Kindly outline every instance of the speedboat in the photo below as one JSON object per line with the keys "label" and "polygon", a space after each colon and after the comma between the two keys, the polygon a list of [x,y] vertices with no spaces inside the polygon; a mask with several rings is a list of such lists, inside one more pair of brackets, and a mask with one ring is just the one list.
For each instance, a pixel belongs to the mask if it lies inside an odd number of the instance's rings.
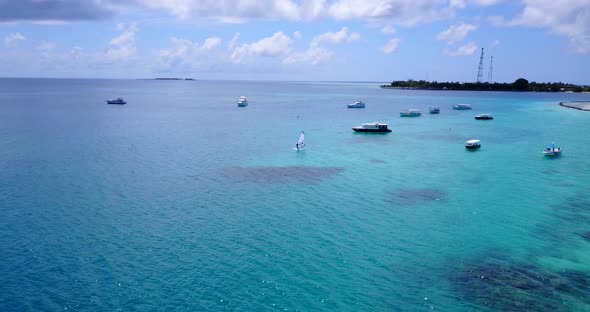
{"label": "speedboat", "polygon": [[421,116],[421,114],[420,110],[416,109],[410,109],[400,112],[400,117],[417,117]]}
{"label": "speedboat", "polygon": [[547,146],[545,150],[543,150],[543,154],[546,156],[560,156],[562,152],[562,148],[558,147],[554,145],[556,144],[552,143],[551,144]]}
{"label": "speedboat", "polygon": [[390,128],[389,130],[387,126],[389,125],[381,123],[376,122],[372,123],[364,123],[360,126],[353,127],[352,129],[356,132],[391,132]]}
{"label": "speedboat", "polygon": [[429,113],[432,114],[439,114],[440,112],[440,108],[438,107],[430,107],[429,109]]}
{"label": "speedboat", "polygon": [[350,108],[365,108],[365,106],[364,102],[360,101],[356,101],[356,102],[351,104],[347,104],[347,107]]}
{"label": "speedboat", "polygon": [[117,98],[115,99],[110,99],[106,101],[108,105],[109,104],[117,104],[122,105],[128,103],[122,98]]}
{"label": "speedboat", "polygon": [[237,103],[239,108],[240,107],[244,107],[248,106],[248,102],[245,96],[241,96],[238,100]]}
{"label": "speedboat", "polygon": [[492,120],[494,119],[491,114],[480,114],[475,116],[475,119],[480,120]]}
{"label": "speedboat", "polygon": [[471,150],[479,149],[481,147],[480,140],[474,139],[473,139],[465,142],[465,145],[466,149]]}
{"label": "speedboat", "polygon": [[453,106],[453,109],[456,110],[471,110],[472,108],[470,104],[457,104]]}

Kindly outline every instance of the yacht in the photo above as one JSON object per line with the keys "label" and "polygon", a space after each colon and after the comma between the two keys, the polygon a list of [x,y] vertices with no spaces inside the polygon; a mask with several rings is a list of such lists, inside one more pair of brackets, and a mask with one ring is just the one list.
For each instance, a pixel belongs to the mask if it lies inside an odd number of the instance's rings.
{"label": "yacht", "polygon": [[555,146],[555,144],[553,143],[549,145],[546,148],[543,152],[544,155],[547,156],[559,156],[561,155],[562,149],[559,147]]}
{"label": "yacht", "polygon": [[457,104],[453,106],[453,109],[456,110],[471,110],[472,108],[470,104]]}
{"label": "yacht", "polygon": [[492,115],[490,114],[478,114],[480,115],[476,115],[475,118],[477,120],[492,120],[494,119]]}
{"label": "yacht", "polygon": [[360,101],[356,101],[356,102],[351,104],[347,104],[347,107],[350,108],[365,108],[365,106],[364,102]]}
{"label": "yacht", "polygon": [[110,99],[106,101],[108,105],[109,104],[117,104],[122,105],[128,103],[122,98],[117,98],[115,99]]}
{"label": "yacht", "polygon": [[389,130],[387,126],[389,125],[381,123],[376,122],[372,123],[364,123],[360,126],[353,127],[352,129],[356,132],[391,132],[390,128]]}
{"label": "yacht", "polygon": [[465,142],[465,145],[466,149],[471,150],[479,149],[481,147],[480,140],[473,139]]}
{"label": "yacht", "polygon": [[248,106],[248,102],[245,96],[241,96],[238,100],[237,103],[239,108],[240,107],[244,107]]}
{"label": "yacht", "polygon": [[421,114],[420,110],[416,109],[410,109],[400,112],[400,117],[417,117],[421,116]]}
{"label": "yacht", "polygon": [[430,107],[429,109],[429,113],[432,114],[439,114],[440,112],[440,108],[438,107]]}

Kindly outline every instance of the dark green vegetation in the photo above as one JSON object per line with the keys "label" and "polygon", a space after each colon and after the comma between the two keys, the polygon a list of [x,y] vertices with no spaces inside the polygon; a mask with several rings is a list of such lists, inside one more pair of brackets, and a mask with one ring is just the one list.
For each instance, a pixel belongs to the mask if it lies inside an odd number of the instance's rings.
{"label": "dark green vegetation", "polygon": [[530,82],[524,78],[520,78],[511,83],[490,83],[486,82],[480,83],[442,82],[434,81],[430,82],[423,80],[394,81],[390,84],[380,86],[384,88],[411,89],[442,90],[458,90],[481,91],[523,91],[546,92],[563,92],[567,91],[580,92],[590,92],[590,86],[580,86],[572,84],[559,82],[557,83],[544,83]]}

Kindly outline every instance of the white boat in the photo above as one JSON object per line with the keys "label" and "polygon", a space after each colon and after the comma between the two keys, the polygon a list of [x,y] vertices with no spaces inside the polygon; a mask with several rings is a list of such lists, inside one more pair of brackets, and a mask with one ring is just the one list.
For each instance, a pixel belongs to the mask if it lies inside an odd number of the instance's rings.
{"label": "white boat", "polygon": [[127,103],[123,98],[115,98],[117,99],[112,99],[106,100],[107,104],[116,104],[123,105]]}
{"label": "white boat", "polygon": [[387,124],[377,123],[379,122],[376,122],[372,123],[364,123],[360,126],[353,127],[352,129],[356,132],[391,132],[390,128],[389,130]]}
{"label": "white boat", "polygon": [[494,119],[492,115],[490,114],[480,114],[475,116],[475,119],[480,120],[492,120]]}
{"label": "white boat", "polygon": [[466,149],[470,150],[474,150],[479,148],[481,147],[480,140],[474,139],[473,139],[465,142],[465,145]]}
{"label": "white boat", "polygon": [[553,143],[549,144],[543,152],[543,154],[546,156],[560,156],[562,152],[562,149],[559,147],[555,146],[555,144]]}
{"label": "white boat", "polygon": [[400,117],[417,117],[421,116],[421,114],[420,110],[416,109],[407,109],[407,110],[400,112]]}
{"label": "white boat", "polygon": [[304,131],[302,131],[300,135],[296,144],[295,150],[302,150],[305,145],[304,138]]}
{"label": "white boat", "polygon": [[429,113],[432,114],[439,114],[440,112],[440,108],[438,107],[430,107],[429,109]]}
{"label": "white boat", "polygon": [[248,102],[245,96],[241,96],[238,100],[237,103],[239,108],[240,107],[244,107],[248,106]]}
{"label": "white boat", "polygon": [[470,104],[457,104],[453,106],[453,109],[456,110],[471,110],[472,108]]}
{"label": "white boat", "polygon": [[356,101],[356,102],[351,104],[347,104],[347,107],[350,108],[365,108],[365,103],[361,101]]}

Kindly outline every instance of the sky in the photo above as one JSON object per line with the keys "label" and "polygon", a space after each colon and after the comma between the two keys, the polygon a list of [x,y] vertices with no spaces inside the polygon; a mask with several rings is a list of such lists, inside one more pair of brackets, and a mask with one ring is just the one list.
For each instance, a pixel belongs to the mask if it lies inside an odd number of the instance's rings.
{"label": "sky", "polygon": [[198,79],[326,81],[387,81],[413,79],[418,80],[476,82],[481,49],[485,49],[482,81],[511,82],[521,77],[538,82],[566,82],[590,85],[590,0],[146,0],[0,0],[0,77],[115,78],[187,77]]}

